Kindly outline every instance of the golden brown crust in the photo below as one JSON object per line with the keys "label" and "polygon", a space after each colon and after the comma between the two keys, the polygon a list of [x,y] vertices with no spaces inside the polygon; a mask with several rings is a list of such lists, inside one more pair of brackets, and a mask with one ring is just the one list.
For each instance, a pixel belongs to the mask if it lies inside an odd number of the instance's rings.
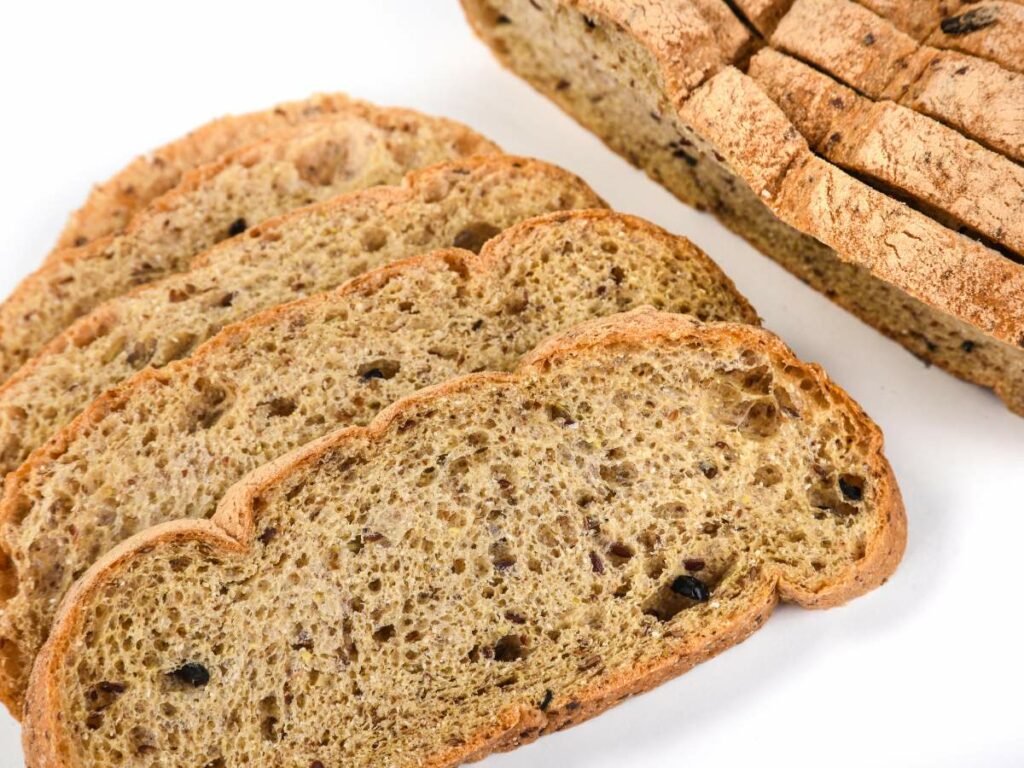
{"label": "golden brown crust", "polygon": [[[337,431],[251,473],[227,494],[211,522],[181,521],[158,526],[127,541],[98,561],[70,592],[62,604],[50,639],[36,661],[24,713],[24,742],[30,768],[75,768],[63,728],[58,672],[64,656],[81,624],[80,604],[111,581],[130,559],[174,539],[202,538],[230,552],[244,553],[254,540],[260,495],[284,478],[348,442],[380,439],[393,423],[420,404],[482,386],[509,384],[562,358],[585,354],[588,349],[600,346],[644,346],[655,339],[715,341],[758,348],[795,362],[792,352],[772,334],[748,326],[721,324],[705,326],[685,317],[644,309],[588,323],[548,340],[525,358],[517,371],[509,374],[473,374],[424,390],[386,408],[366,427],[353,427]],[[844,580],[812,595],[770,574],[749,611],[729,626],[715,641],[689,646],[684,642],[657,661],[605,680],[572,706],[558,701],[548,715],[513,710],[496,714],[493,726],[456,750],[429,758],[426,765],[447,768],[529,740],[551,728],[566,727],[596,715],[624,697],[647,690],[745,638],[759,626],[779,598],[808,607],[826,607],[842,603],[886,581],[897,564],[905,546],[905,513],[887,461],[882,454],[881,431],[854,405],[858,426],[868,432],[870,474],[878,481],[880,519],[864,559],[850,568]],[[849,405],[853,402],[815,366],[810,372],[838,402]]]}
{"label": "golden brown crust", "polygon": [[213,161],[221,154],[262,139],[282,129],[326,115],[357,108],[358,103],[344,94],[316,94],[309,99],[281,104],[268,110],[218,118],[175,140],[137,158],[108,180],[95,186],[82,206],[70,215],[52,253],[68,248],[77,247],[113,233],[128,224],[133,214],[153,199],[176,186],[184,173],[198,166]]}

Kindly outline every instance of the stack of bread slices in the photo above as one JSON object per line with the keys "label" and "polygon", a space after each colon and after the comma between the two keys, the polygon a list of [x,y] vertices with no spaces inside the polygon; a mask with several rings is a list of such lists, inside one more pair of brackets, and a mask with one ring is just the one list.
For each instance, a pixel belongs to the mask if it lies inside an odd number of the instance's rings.
{"label": "stack of bread slices", "polygon": [[801,362],[759,323],[756,313],[711,260],[687,241],[638,218],[612,213],[582,180],[550,164],[502,154],[493,143],[453,121],[365,104],[339,94],[216,121],[136,162],[93,192],[42,266],[0,308],[0,460],[7,477],[0,509],[0,698],[23,723],[29,766],[457,765],[581,721],[704,660],[753,633],[781,598],[812,608],[839,604],[882,583],[898,564],[905,536],[903,510],[877,427],[819,368]]}

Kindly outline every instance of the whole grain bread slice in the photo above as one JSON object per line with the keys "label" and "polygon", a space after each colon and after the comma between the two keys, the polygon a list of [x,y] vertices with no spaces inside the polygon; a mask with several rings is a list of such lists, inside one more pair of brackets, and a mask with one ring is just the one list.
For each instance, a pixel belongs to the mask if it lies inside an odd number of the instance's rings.
{"label": "whole grain bread slice", "polygon": [[115,233],[127,225],[134,214],[156,198],[178,185],[185,173],[197,167],[214,161],[223,154],[269,137],[292,126],[328,115],[340,113],[360,114],[366,112],[368,106],[343,94],[316,94],[308,99],[280,104],[268,110],[239,115],[229,115],[209,122],[180,138],[135,159],[110,179],[94,187],[83,205],[71,215],[58,240],[55,251],[66,248],[82,246],[93,240]]}
{"label": "whole grain bread slice", "polygon": [[[713,212],[726,224],[801,278],[929,362],[996,391],[1011,409],[1024,414],[1024,268],[1003,254],[962,235],[814,156],[795,126],[755,81],[728,65],[730,56],[706,30],[684,38],[664,31],[680,29],[690,3],[649,0],[641,12],[620,0],[463,0],[474,29],[503,62],[684,201]],[[972,82],[962,92],[980,98],[977,110],[961,118],[1012,125],[1023,101],[980,72],[995,64],[978,60],[952,72],[944,68],[962,54],[939,51],[901,102],[915,108],[914,100],[926,93],[939,99],[943,83]],[[860,52],[859,56],[898,63],[893,41],[880,40],[877,51]],[[859,26],[831,24],[823,31],[837,35]],[[823,43],[810,53],[831,57],[835,50]],[[864,77],[890,73],[868,66]],[[903,34],[910,52],[921,46]],[[863,8],[859,10],[883,25],[888,23]]]}
{"label": "whole grain bread slice", "polygon": [[750,326],[698,323],[678,315],[640,311],[585,325],[546,343],[512,374],[484,374],[458,379],[399,401],[366,427],[338,431],[254,472],[229,492],[212,521],[170,523],[143,533],[104,557],[70,593],[34,671],[24,738],[31,768],[83,768],[128,756],[142,766],[240,765],[455,766],[565,728],[687,670],[754,633],[780,599],[808,607],[833,606],[882,584],[896,568],[906,536],[903,509],[876,427],[817,367],[801,363],[776,337]]}
{"label": "whole grain bread slice", "polygon": [[713,263],[685,239],[674,237],[641,220],[603,210],[553,214],[515,226],[486,245],[479,255],[454,249],[382,268],[329,293],[270,310],[223,331],[186,360],[144,372],[99,399],[10,476],[1,509],[3,602],[0,606],[0,697],[16,711],[33,657],[45,639],[58,599],[99,556],[128,536],[160,521],[211,515],[223,492],[246,472],[340,425],[366,423],[380,408],[418,388],[464,372],[506,369],[546,335],[584,320],[647,304],[708,319],[757,323],[756,314]]}
{"label": "whole grain bread slice", "polygon": [[398,182],[407,171],[441,161],[495,152],[496,146],[461,124],[404,110],[363,106],[362,110],[330,115],[292,127],[270,139],[236,150],[216,161],[189,172],[179,185],[138,212],[121,234],[95,240],[81,248],[64,251],[24,280],[0,308],[0,381],[6,378],[72,322],[109,298],[187,267],[193,256],[263,220],[348,191]]}
{"label": "whole grain bread slice", "polygon": [[553,211],[603,207],[603,202],[578,177],[539,161],[500,155],[490,155],[433,166],[408,175],[401,186],[374,188],[344,195],[270,220],[196,258],[195,267],[112,299],[74,323],[0,387],[0,473],[9,473],[92,400],[145,367],[161,367],[188,354],[222,328],[267,308],[336,287],[352,277],[393,260],[452,245],[477,251],[489,237],[522,220]]}

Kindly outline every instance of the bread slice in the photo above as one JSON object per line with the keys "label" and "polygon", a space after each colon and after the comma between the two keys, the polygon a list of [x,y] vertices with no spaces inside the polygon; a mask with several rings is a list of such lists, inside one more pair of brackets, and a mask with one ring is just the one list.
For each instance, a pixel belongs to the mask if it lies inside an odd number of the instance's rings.
{"label": "bread slice", "polygon": [[222,328],[266,308],[336,287],[353,276],[391,261],[437,248],[456,246],[477,250],[488,237],[519,221],[553,211],[601,207],[605,205],[580,179],[558,168],[536,161],[497,154],[435,166],[410,174],[400,187],[378,187],[341,196],[266,222],[196,258],[196,267],[112,299],[72,325],[0,387],[0,473],[12,472],[34,450],[98,396],[146,366],[160,367],[187,354]]}
{"label": "bread slice", "polygon": [[698,323],[677,315],[640,311],[585,325],[545,344],[511,375],[485,374],[458,379],[398,402],[366,427],[335,432],[250,475],[227,495],[213,521],[170,523],[143,533],[103,558],[69,594],[34,673],[24,732],[30,767],[71,768],[128,761],[163,766],[235,765],[455,766],[576,723],[685,671],[747,637],[765,621],[780,598],[809,608],[836,605],[881,584],[893,572],[903,549],[906,521],[877,428],[818,368],[799,362],[777,338],[750,326]]}
{"label": "bread slice", "polygon": [[107,299],[186,267],[193,256],[265,219],[347,191],[398,182],[406,171],[433,163],[497,151],[494,145],[461,124],[412,112],[366,106],[359,112],[343,113],[300,124],[272,138],[241,149],[188,173],[179,185],[136,214],[123,233],[63,252],[23,281],[0,307],[0,380],[4,379],[77,318]]}
{"label": "bread slice", "polygon": [[94,187],[83,205],[71,215],[58,240],[56,250],[82,246],[93,240],[112,234],[126,226],[134,214],[157,197],[177,186],[185,173],[199,166],[212,162],[225,153],[264,139],[295,125],[328,115],[342,113],[360,114],[366,111],[368,105],[341,94],[319,94],[305,100],[280,104],[266,111],[221,117],[206,124],[176,140],[137,158],[110,179]]}
{"label": "bread slice", "polygon": [[[742,71],[750,62],[721,47],[688,1],[651,0],[640,15],[620,0],[463,0],[475,29],[501,60],[684,201],[715,213],[723,222],[814,287],[907,347],[923,359],[996,391],[1011,409],[1024,414],[1024,268],[1010,254],[958,233],[931,216],[936,206],[900,191],[914,206],[893,198],[884,183],[865,184],[867,164],[854,153],[843,160],[858,171],[854,177],[815,155],[793,122],[756,81]],[[864,8],[847,9],[826,24],[812,18],[805,0],[797,0],[771,36],[799,37],[790,14],[807,16],[808,39],[799,43],[816,64],[847,84],[855,78],[864,97],[866,78],[879,78],[875,88],[888,89],[891,71],[848,58],[885,61],[907,76],[922,46],[897,30],[867,46],[863,39],[892,25]],[[980,100],[974,112],[959,112],[962,125],[975,120],[1004,126],[1008,145],[1018,146],[1020,104],[1004,86],[1019,75],[1004,71],[994,80],[984,73],[997,65],[979,59],[949,72],[944,70],[963,54],[936,51],[900,103],[922,114],[933,114],[919,100],[935,98],[950,106],[946,91]],[[954,198],[918,162],[922,157],[907,137],[900,183],[912,182],[917,195],[931,182],[936,201],[949,206]],[[992,246],[1007,242],[992,211],[1012,209],[1012,182],[967,177],[973,189],[997,190],[983,222],[997,237]],[[851,35],[866,13],[874,24],[853,48],[823,35]],[[952,212],[964,218],[982,211],[956,207]],[[870,167],[877,177],[886,175],[884,164]],[[1012,160],[990,141],[981,145]],[[942,130],[934,123],[926,123],[937,136]]]}
{"label": "bread slice", "polygon": [[331,293],[268,311],[224,331],[189,358],[157,371],[147,370],[101,398],[10,476],[0,511],[3,535],[0,580],[7,585],[0,613],[0,696],[13,710],[23,692],[32,659],[46,636],[58,599],[97,557],[131,534],[167,519],[209,516],[223,492],[244,473],[340,425],[366,423],[381,407],[416,389],[460,373],[506,369],[546,335],[586,319],[646,304],[716,320],[757,323],[757,316],[719,269],[691,244],[638,219],[605,211],[553,214],[512,227],[485,247],[479,256],[466,251],[444,251],[375,271]]}

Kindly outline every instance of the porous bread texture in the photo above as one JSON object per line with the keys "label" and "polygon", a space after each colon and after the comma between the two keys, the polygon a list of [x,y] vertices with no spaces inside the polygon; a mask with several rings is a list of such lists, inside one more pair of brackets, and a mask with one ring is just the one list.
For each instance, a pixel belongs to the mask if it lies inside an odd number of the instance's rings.
{"label": "porous bread texture", "polygon": [[131,764],[172,766],[237,765],[453,766],[572,725],[688,669],[755,632],[781,598],[810,608],[839,604],[884,582],[903,553],[906,521],[876,427],[818,368],[801,363],[773,335],[748,326],[697,323],[678,316],[642,311],[587,325],[546,344],[512,375],[473,375],[412,396],[388,409],[367,428],[343,429],[257,471],[229,492],[213,521],[174,523],[152,529],[112,552],[74,587],[34,672],[24,735],[31,768]]}
{"label": "porous bread texture", "polygon": [[315,95],[308,99],[280,104],[266,111],[221,117],[203,125],[178,139],[136,158],[110,179],[94,187],[83,205],[71,215],[57,242],[55,250],[82,246],[93,240],[113,233],[126,226],[135,212],[144,207],[152,200],[176,186],[187,171],[213,161],[227,152],[266,138],[291,126],[334,113],[359,113],[366,110],[366,104],[339,93]]}
{"label": "porous bread texture", "polygon": [[70,326],[0,388],[0,473],[13,472],[29,455],[99,395],[147,366],[158,367],[186,356],[222,328],[266,308],[333,288],[352,277],[393,260],[452,245],[477,251],[490,236],[519,221],[552,211],[604,207],[604,203],[576,176],[538,161],[495,154],[431,167],[408,176],[400,187],[378,187],[344,195],[266,222],[196,258],[193,268],[110,300]]}
{"label": "porous bread texture", "polygon": [[496,146],[461,124],[404,110],[365,106],[357,113],[339,113],[295,126],[267,140],[242,148],[186,174],[179,185],[138,212],[123,232],[56,255],[21,283],[0,308],[0,381],[6,378],[72,322],[107,299],[187,267],[193,256],[265,219],[352,190],[399,182],[407,171],[434,163],[498,151]]}
{"label": "porous bread texture", "polygon": [[8,483],[0,515],[3,522],[0,621],[0,697],[16,712],[34,656],[45,639],[59,598],[98,557],[135,532],[169,519],[209,516],[227,488],[247,471],[339,426],[366,423],[385,405],[421,387],[472,371],[506,370],[545,336],[587,319],[647,304],[705,319],[757,323],[757,315],[715,265],[685,239],[674,237],[641,220],[603,210],[555,214],[519,224],[490,242],[478,256],[466,251],[445,251],[383,268],[327,294],[268,311],[224,331],[188,358],[159,371],[147,370],[97,401],[14,474]]}
{"label": "porous bread texture", "polygon": [[[599,4],[580,0],[464,0],[463,4],[476,31],[504,63],[685,202],[709,211],[795,274],[929,362],[996,391],[1012,410],[1024,414],[1024,270],[1000,253],[956,233],[816,158],[789,119],[753,80],[728,65],[728,58],[707,32],[684,38],[641,34],[632,27],[636,16],[648,27],[660,28],[658,18],[678,19],[687,12],[688,3],[647,0],[640,8],[611,0]],[[684,45],[693,46],[695,62],[712,62],[689,70]],[[998,99],[989,104],[987,112],[1011,106]],[[931,71],[921,79],[936,82],[939,75]]]}

